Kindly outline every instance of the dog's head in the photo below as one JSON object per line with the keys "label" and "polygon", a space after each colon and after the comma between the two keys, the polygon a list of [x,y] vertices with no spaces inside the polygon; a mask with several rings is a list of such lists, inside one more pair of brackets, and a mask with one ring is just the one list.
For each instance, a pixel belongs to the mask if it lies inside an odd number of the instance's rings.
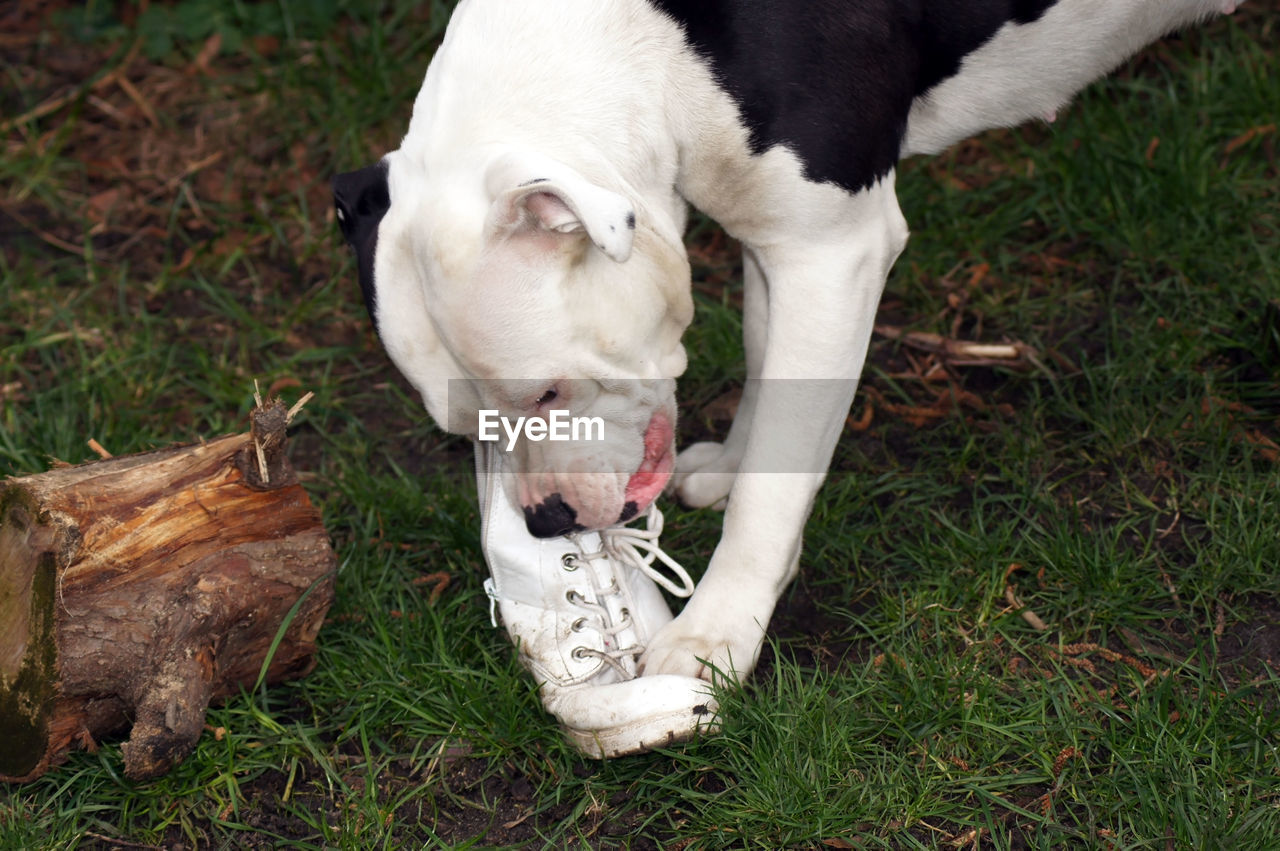
{"label": "dog's head", "polygon": [[692,315],[689,265],[673,217],[598,184],[560,162],[536,154],[511,150],[471,152],[442,173],[430,173],[402,148],[372,166],[333,179],[337,219],[356,256],[361,289],[379,337],[390,358],[422,395],[428,412],[443,429],[486,440],[510,455],[507,495],[523,508],[531,533],[544,537],[609,526],[645,509],[663,488],[673,468],[674,380],[687,363],[680,338]]}

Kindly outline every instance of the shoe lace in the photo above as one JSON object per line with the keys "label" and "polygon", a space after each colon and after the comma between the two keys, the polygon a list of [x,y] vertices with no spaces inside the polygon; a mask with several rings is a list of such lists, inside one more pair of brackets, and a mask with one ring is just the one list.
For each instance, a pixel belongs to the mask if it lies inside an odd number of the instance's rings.
{"label": "shoe lace", "polygon": [[[662,513],[655,505],[651,505],[645,515],[645,527],[619,526],[602,531],[603,551],[609,555],[633,566],[673,595],[684,598],[691,596],[694,591],[695,584],[685,569],[659,547],[658,540],[663,530],[664,520]],[[661,562],[679,581],[679,586],[653,565],[655,561]]]}
{"label": "shoe lace", "polygon": [[[576,646],[571,653],[577,658],[588,657],[597,658],[609,665],[625,680],[635,678],[634,661],[644,650],[643,646],[636,644],[626,647],[609,646],[617,641],[617,633],[632,626],[629,615],[625,611],[621,622],[610,624],[611,619],[603,606],[599,606],[580,598],[570,601],[582,608],[598,612],[601,621],[595,622],[584,618],[574,624],[577,630],[589,628],[605,637],[605,649],[598,649],[586,646]],[[633,662],[631,667],[626,666],[625,661]]]}
{"label": "shoe lace", "polygon": [[[615,579],[606,587],[601,587],[594,570],[587,568],[586,573],[587,580],[591,587],[593,600],[574,590],[568,592],[565,597],[569,603],[589,613],[575,621],[571,628],[575,633],[589,628],[603,637],[604,650],[581,645],[574,648],[572,654],[575,658],[591,657],[599,659],[614,669],[625,681],[635,677],[634,660],[643,652],[644,647],[638,644],[622,647],[617,646],[619,634],[633,625],[629,610],[623,607],[617,621],[603,601],[603,597],[620,594],[620,590]],[[606,556],[602,551],[587,552],[579,545],[582,560],[590,561]],[[624,661],[632,661],[629,668]]]}
{"label": "shoe lace", "polygon": [[[604,637],[605,650],[578,645],[572,652],[576,657],[597,657],[627,680],[635,678],[634,661],[646,648],[638,643],[627,647],[613,647],[620,633],[633,625],[630,613],[624,606],[617,621],[603,601],[605,597],[621,594],[616,579],[603,588],[596,573],[589,563],[596,560],[613,558],[638,570],[675,596],[688,597],[694,592],[694,582],[685,569],[659,547],[658,540],[663,530],[664,519],[660,510],[652,504],[645,515],[645,527],[619,526],[600,531],[601,547],[593,551],[586,548],[578,534],[567,535],[578,552],[563,556],[566,569],[571,569],[574,561],[587,561],[586,577],[593,600],[573,589],[565,597],[570,604],[590,614],[573,623],[574,632],[588,628]],[[497,626],[497,606],[499,598],[494,580],[490,576],[483,585],[489,599],[491,624]],[[653,565],[660,561],[680,582],[674,582]]]}
{"label": "shoe lace", "polygon": [[[694,583],[682,566],[659,548],[658,541],[665,521],[659,509],[651,505],[645,516],[645,527],[618,526],[600,532],[602,547],[597,551],[587,551],[577,535],[570,535],[580,555],[568,557],[589,561],[613,558],[638,570],[676,596],[687,597],[693,593]],[[619,633],[631,627],[630,613],[624,607],[616,623],[607,606],[601,602],[605,596],[621,593],[615,580],[607,587],[601,587],[594,570],[587,568],[586,572],[594,601],[575,591],[568,592],[567,598],[570,603],[590,613],[595,617],[579,619],[574,625],[575,630],[590,628],[605,638],[603,650],[582,646],[573,649],[574,656],[597,658],[616,670],[624,679],[635,678],[633,667],[625,666],[624,661],[633,661],[645,648],[638,644],[626,647],[609,646],[616,643]],[[653,566],[655,561],[661,562],[679,579],[678,585]]]}

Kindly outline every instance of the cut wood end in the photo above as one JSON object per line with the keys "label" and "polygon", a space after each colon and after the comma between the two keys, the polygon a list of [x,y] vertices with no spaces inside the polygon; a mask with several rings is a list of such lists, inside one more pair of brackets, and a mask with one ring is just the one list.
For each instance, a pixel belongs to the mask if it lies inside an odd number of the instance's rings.
{"label": "cut wood end", "polygon": [[251,448],[247,447],[238,464],[248,484],[253,488],[268,489],[286,486],[296,483],[297,477],[289,464],[286,453],[287,428],[292,418],[313,395],[309,393],[291,408],[287,408],[284,402],[277,397],[263,399],[255,382],[254,394],[255,406],[250,413]]}

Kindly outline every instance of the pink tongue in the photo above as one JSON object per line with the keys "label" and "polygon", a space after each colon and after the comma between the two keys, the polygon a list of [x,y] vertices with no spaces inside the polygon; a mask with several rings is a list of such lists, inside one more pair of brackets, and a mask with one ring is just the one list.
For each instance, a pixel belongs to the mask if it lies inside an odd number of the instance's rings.
{"label": "pink tongue", "polygon": [[654,413],[644,435],[645,454],[639,469],[630,477],[625,490],[625,501],[636,505],[638,510],[644,510],[661,493],[672,473],[673,461],[670,449],[673,436],[672,426],[664,414]]}

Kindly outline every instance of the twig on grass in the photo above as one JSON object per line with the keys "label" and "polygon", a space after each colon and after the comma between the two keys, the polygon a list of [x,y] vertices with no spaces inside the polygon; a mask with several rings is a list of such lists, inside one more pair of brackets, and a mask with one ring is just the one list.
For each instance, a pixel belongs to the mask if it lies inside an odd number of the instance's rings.
{"label": "twig on grass", "polygon": [[1168,672],[1153,672],[1145,678],[1141,685],[1131,690],[1127,695],[1127,700],[1132,700],[1140,694],[1144,690],[1152,685],[1158,677]]}
{"label": "twig on grass", "polygon": [[7,205],[0,205],[0,209],[4,214],[13,219],[24,228],[46,243],[60,249],[84,258],[86,253],[84,248],[64,240],[49,232],[42,229],[15,209]]}
{"label": "twig on grass", "polygon": [[502,824],[503,828],[507,830],[510,830],[520,825],[536,812],[531,808],[517,818]]}
{"label": "twig on grass", "polygon": [[1124,642],[1133,653],[1160,659],[1174,666],[1181,666],[1186,663],[1186,659],[1178,656],[1145,640],[1131,629],[1120,627],[1117,631]]}
{"label": "twig on grass", "polygon": [[945,840],[946,844],[954,848],[962,848],[967,845],[974,849],[980,847],[980,839],[986,832],[986,828],[974,828],[961,835]]}
{"label": "twig on grass", "polygon": [[149,102],[131,81],[126,76],[118,76],[115,81],[119,87],[131,101],[135,104],[152,127],[160,127],[160,122],[154,109]]}
{"label": "twig on grass", "polygon": [[118,848],[123,847],[127,848],[150,849],[153,851],[163,851],[162,846],[133,842],[115,837],[115,838],[92,832],[86,831],[82,836],[82,838],[94,839],[105,843],[112,848]]}
{"label": "twig on grass", "polygon": [[0,133],[5,133],[14,128],[56,112],[89,92],[97,91],[119,81],[125,71],[136,57],[142,45],[142,40],[140,36],[132,44],[118,65],[100,77],[74,88],[70,91],[45,101],[28,111],[11,119],[0,122]]}
{"label": "twig on grass", "polygon": [[[865,386],[865,394],[868,410],[874,405],[888,414],[902,418],[915,427],[920,428],[933,421],[944,419],[958,409],[967,408],[981,413],[992,409],[978,395],[951,385],[940,389],[928,405],[908,405],[889,402],[875,386]],[[864,411],[861,419],[847,422],[856,432],[869,425],[871,415]],[[995,410],[1002,414],[1011,414],[1012,410],[1006,405],[995,405]]]}
{"label": "twig on grass", "polygon": [[1166,529],[1157,529],[1157,540],[1162,540],[1170,535],[1174,530],[1178,524],[1181,518],[1181,513],[1179,508],[1175,504],[1175,515]]}
{"label": "twig on grass", "polygon": [[878,324],[873,327],[876,333],[916,349],[940,355],[951,365],[964,366],[1001,366],[1018,367],[1041,366],[1036,351],[1026,344],[1019,342],[998,344],[980,343],[945,337],[930,332],[908,331],[896,326]]}
{"label": "twig on grass", "polygon": [[1004,598],[1012,610],[1017,610],[1023,619],[1036,630],[1043,631],[1049,628],[1037,614],[1018,599],[1013,584],[1009,582],[1009,577],[1023,566],[1019,563],[1015,562],[1010,564],[1006,570],[1004,576],[1005,587]]}
{"label": "twig on grass", "polygon": [[199,172],[223,159],[226,151],[219,150],[194,162],[188,163],[181,173],[170,178],[158,188],[147,194],[143,200],[150,200],[161,195],[165,195],[177,189],[182,182]]}
{"label": "twig on grass", "polygon": [[1013,609],[1018,610],[1021,617],[1031,626],[1036,630],[1043,631],[1049,629],[1048,625],[1032,610],[1020,601],[1016,596],[1014,586],[1010,584],[1005,586],[1005,599]]}
{"label": "twig on grass", "polygon": [[114,119],[123,126],[127,126],[132,123],[130,117],[117,108],[109,102],[95,95],[91,94],[86,97],[87,103],[106,115]]}

